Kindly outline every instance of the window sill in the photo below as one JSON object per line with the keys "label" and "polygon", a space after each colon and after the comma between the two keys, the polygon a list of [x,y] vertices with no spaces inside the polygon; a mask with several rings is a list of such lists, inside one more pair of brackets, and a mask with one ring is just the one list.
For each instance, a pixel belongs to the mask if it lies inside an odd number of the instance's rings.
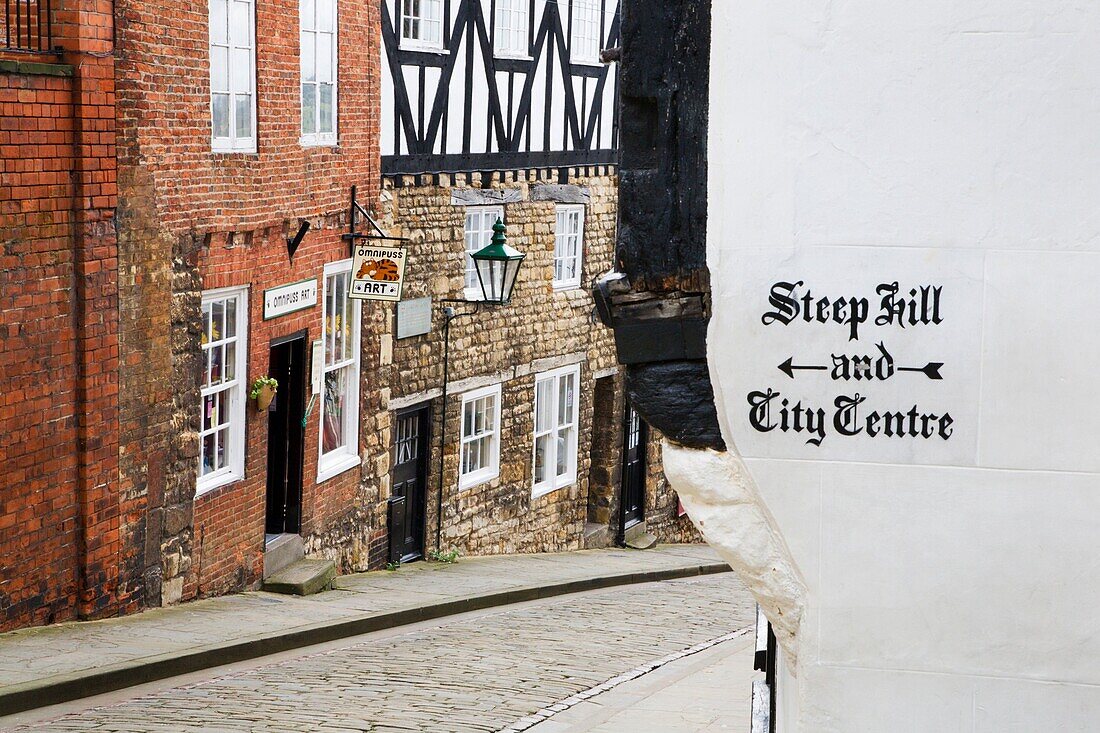
{"label": "window sill", "polygon": [[439,55],[450,55],[450,50],[440,46],[416,45],[411,44],[406,41],[399,42],[399,50],[404,51],[418,53],[425,53]]}
{"label": "window sill", "polygon": [[581,288],[581,284],[579,280],[578,281],[562,282],[554,282],[552,285],[554,291],[559,292],[578,290]]}
{"label": "window sill", "polygon": [[570,58],[570,65],[590,67],[603,67],[604,65],[598,58],[594,59],[576,59]]}
{"label": "window sill", "polygon": [[561,485],[553,486],[535,486],[532,490],[532,499],[537,499],[563,489],[569,488],[575,484],[575,479]]}
{"label": "window sill", "polygon": [[299,140],[299,145],[304,148],[337,148],[339,144],[337,139],[322,139],[301,137]]}
{"label": "window sill", "polygon": [[475,288],[471,289],[463,289],[463,298],[468,301],[475,302],[484,302],[483,294],[480,288]]}
{"label": "window sill", "polygon": [[254,147],[252,148],[233,149],[229,148],[212,148],[210,153],[217,155],[222,155],[226,156],[235,155],[258,155],[258,149]]}
{"label": "window sill", "polygon": [[459,490],[467,490],[488,482],[499,477],[499,467],[487,472],[484,469],[480,472],[474,473],[464,477],[460,477],[459,482]]}
{"label": "window sill", "polygon": [[322,458],[319,462],[316,483],[319,484],[356,467],[362,464],[361,458],[357,455],[350,455],[339,454],[326,458]]}
{"label": "window sill", "polygon": [[241,480],[245,477],[239,472],[230,472],[224,474],[206,478],[199,481],[196,486],[195,497],[196,499],[223,487]]}
{"label": "window sill", "polygon": [[527,54],[512,54],[495,51],[494,54],[494,58],[503,60],[518,61],[524,61],[529,62],[534,60],[532,56]]}

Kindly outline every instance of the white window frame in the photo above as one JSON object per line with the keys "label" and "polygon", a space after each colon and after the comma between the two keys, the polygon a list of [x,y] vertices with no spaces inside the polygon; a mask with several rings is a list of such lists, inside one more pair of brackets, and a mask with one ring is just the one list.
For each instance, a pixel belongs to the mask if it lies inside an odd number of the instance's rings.
{"label": "white window frame", "polygon": [[[361,376],[360,361],[360,351],[361,301],[347,297],[346,289],[342,294],[350,311],[351,329],[351,358],[329,364],[330,338],[334,339],[335,331],[331,334],[326,333],[331,296],[337,294],[330,289],[330,278],[341,273],[351,276],[352,260],[348,259],[324,265],[322,312],[322,348],[324,352],[321,358],[322,372],[320,376],[321,392],[318,396],[319,408],[317,483],[321,483],[361,464],[358,437],[359,389]],[[344,434],[346,438],[344,446],[324,454],[325,399],[325,378],[328,373],[340,369],[350,369],[351,375],[348,381],[347,404],[344,417]]]}
{"label": "white window frame", "polygon": [[[257,148],[257,112],[255,0],[224,0],[226,11],[224,19],[215,17],[214,7],[223,0],[208,0],[208,21],[209,41],[208,58],[210,69],[209,79],[211,84],[209,106],[211,133],[211,147],[214,152],[256,153]],[[228,118],[229,136],[215,135],[214,105],[215,95],[228,94],[229,100]],[[236,132],[237,110],[237,95],[249,94],[250,100],[249,110],[251,135],[238,137]],[[232,8],[235,3],[248,4],[248,39],[236,38],[232,33]],[[234,50],[248,52],[248,69],[243,73],[247,79],[248,89],[234,89]],[[225,85],[215,78],[216,72],[214,59],[219,50],[224,50],[226,56]],[[215,42],[214,23],[224,20],[226,26],[225,42]]]}
{"label": "white window frame", "polygon": [[[300,141],[301,146],[332,146],[337,144],[339,87],[338,82],[338,37],[339,21],[337,0],[299,0],[300,33],[300,110],[301,114]],[[320,131],[321,119],[320,89],[325,82],[317,78],[320,67],[319,42],[323,36],[328,36],[331,74],[332,100],[332,130]],[[308,84],[314,87],[315,106],[313,112],[314,133],[305,132],[306,117],[304,88]],[[314,81],[306,81],[307,41],[312,36]],[[322,7],[330,7],[331,30],[321,30],[319,21]],[[307,18],[309,10],[313,10],[313,18]]]}
{"label": "white window frame", "polygon": [[592,65],[600,65],[600,54],[602,41],[600,31],[602,8],[601,0],[570,0],[571,7],[570,36],[570,61],[577,64]]}
{"label": "white window frame", "polygon": [[[443,17],[444,5],[443,0],[396,0],[398,7],[398,19],[399,47],[403,49],[438,52],[443,50],[444,45],[443,33],[444,21]],[[406,35],[406,21],[409,17],[407,12],[410,6],[415,3],[420,3],[421,9],[435,7],[437,20],[433,19],[426,15],[411,16],[421,29],[425,23],[436,25],[438,32],[438,37],[426,39],[420,36],[411,37]]]}
{"label": "white window frame", "polygon": [[494,20],[494,55],[499,58],[530,59],[530,0],[496,0],[496,10]]}
{"label": "white window frame", "polygon": [[[580,364],[575,364],[536,375],[533,405],[532,476],[532,498],[537,498],[576,483],[577,475],[580,392]],[[554,416],[552,427],[540,431],[538,423],[539,396],[539,384],[551,382],[550,398]],[[570,422],[561,422],[558,410],[562,377],[573,376],[573,401]],[[547,471],[547,477],[541,482],[536,481],[535,466],[538,439],[544,436],[551,436],[549,443],[550,449],[546,466],[554,468]],[[555,439],[563,428],[571,428],[570,436],[565,447],[568,452],[567,473],[557,476],[557,464],[559,440]]]}
{"label": "white window frame", "polygon": [[[199,453],[197,463],[196,497],[228,484],[244,478],[245,465],[246,405],[248,400],[247,385],[248,311],[248,286],[223,288],[203,292],[201,298],[203,317],[202,334],[207,334],[205,311],[207,305],[219,301],[236,300],[235,337],[227,338],[223,332],[219,340],[209,342],[200,346],[204,372],[200,392],[199,413]],[[205,398],[216,393],[228,396],[228,446],[229,458],[225,466],[202,476],[203,454],[203,442],[206,435],[217,433],[221,426],[204,429],[205,418],[203,414]],[[216,347],[235,341],[234,379],[229,382],[220,382],[216,387],[207,386],[209,375],[206,353]]]}
{"label": "white window frame", "polygon": [[[560,204],[556,206],[555,241],[553,257],[553,273],[552,280],[554,289],[561,290],[580,288],[583,274],[584,227],[585,215],[585,206],[580,204]],[[573,277],[569,278],[558,278],[559,263],[570,258],[576,258],[576,264]],[[575,213],[576,217],[577,231],[571,231],[563,228],[563,220],[567,226],[570,219]],[[575,247],[574,254],[566,255],[566,249],[572,243]]]}
{"label": "white window frame", "polygon": [[[477,277],[476,269],[471,255],[489,244],[493,233],[492,227],[498,219],[504,220],[504,207],[496,204],[491,206],[472,206],[466,207],[463,232],[464,262],[464,297],[468,300],[483,300],[483,293]],[[477,226],[471,229],[471,219],[477,217]]]}
{"label": "white window frame", "polygon": [[[502,389],[500,383],[467,392],[462,395],[461,408],[459,415],[460,423],[460,441],[458,453],[459,489],[467,489],[499,477],[501,426],[500,422]],[[492,414],[493,428],[488,431],[471,435],[466,434],[466,410],[468,405],[490,396],[494,398]],[[490,439],[490,464],[469,473],[463,473],[463,466],[465,447],[468,443],[485,438],[487,435]]]}

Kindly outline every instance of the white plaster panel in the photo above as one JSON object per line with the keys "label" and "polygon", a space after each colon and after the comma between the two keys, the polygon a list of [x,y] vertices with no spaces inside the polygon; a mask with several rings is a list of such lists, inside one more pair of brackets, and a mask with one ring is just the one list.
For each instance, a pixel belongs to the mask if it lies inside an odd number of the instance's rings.
{"label": "white plaster panel", "polygon": [[974,733],[1033,733],[1037,731],[1057,731],[1061,733],[1095,733],[1100,719],[1100,687],[984,678],[976,681],[974,701]]}
{"label": "white plaster panel", "polygon": [[1100,573],[1100,555],[1093,551],[1100,536],[1100,477],[1087,474],[998,471],[931,467],[824,464],[822,472],[822,552],[820,582],[814,600],[822,662],[877,668],[1010,676],[1100,684],[1100,634],[1090,609],[1100,608],[1100,584],[1091,581]]}
{"label": "white plaster panel", "polygon": [[1096,284],[1100,282],[1100,254],[1051,252],[994,252],[989,255],[985,312],[986,323],[982,359],[982,392],[990,398],[982,400],[980,454],[983,466],[1100,472],[1100,377],[1100,329],[1091,324],[1100,299]]}
{"label": "white plaster panel", "polygon": [[789,727],[785,730],[810,730],[816,733],[1034,733],[1041,732],[1092,733],[1096,730],[1095,721],[1100,719],[1100,689],[1086,686],[993,678],[960,678],[950,675],[826,667],[810,669],[805,683],[809,699],[831,702],[826,709],[812,704],[802,711],[801,727]]}
{"label": "white plaster panel", "polygon": [[[902,673],[817,666],[806,670],[799,681],[802,694],[800,715],[797,721],[786,720],[788,733],[974,733],[973,680],[957,680],[945,675]],[[796,688],[788,684],[784,692],[791,695]],[[962,691],[957,690],[960,683],[964,686]]]}
{"label": "white plaster panel", "polygon": [[[783,731],[1092,731],[1100,718],[1100,584],[1096,583],[1100,525],[1100,391],[1095,374],[1100,357],[1100,332],[1090,318],[1100,305],[1100,39],[1100,4],[1057,0],[933,0],[920,4],[748,0],[713,4],[710,125],[708,251],[714,310],[707,347],[720,421],[730,449],[739,451],[807,586],[798,639],[789,644],[800,660],[780,686]],[[896,378],[859,386],[869,402],[950,410],[956,430],[948,442],[826,437],[818,447],[749,425],[747,394],[770,386],[811,402],[832,401],[840,382],[816,370],[788,377],[776,368],[791,355],[796,365],[822,364],[832,353],[869,351],[881,340],[900,366],[942,360],[943,381],[921,383]],[[944,323],[897,332],[871,328],[851,342],[838,327],[822,324],[763,325],[760,320],[772,283],[800,279],[817,294],[873,294],[877,282],[944,285]]]}
{"label": "white plaster panel", "polygon": [[902,5],[862,0],[838,6],[798,0],[730,4],[715,9],[715,34],[722,39],[722,76],[712,92],[712,148],[725,151],[721,159],[710,158],[713,199],[724,201],[720,217],[737,226],[710,229],[720,241],[734,231],[740,239],[784,243],[1024,248],[1100,249],[1100,211],[1092,204],[1100,187],[1100,168],[1090,163],[1100,145],[1100,86],[1095,49],[1100,36],[1100,12],[1068,3],[985,2],[957,3],[948,0]]}
{"label": "white plaster panel", "polygon": [[820,555],[821,491],[821,463],[808,461],[785,461],[762,459],[745,459],[745,465],[757,483],[758,490],[787,545],[811,593],[815,592],[819,582]]}

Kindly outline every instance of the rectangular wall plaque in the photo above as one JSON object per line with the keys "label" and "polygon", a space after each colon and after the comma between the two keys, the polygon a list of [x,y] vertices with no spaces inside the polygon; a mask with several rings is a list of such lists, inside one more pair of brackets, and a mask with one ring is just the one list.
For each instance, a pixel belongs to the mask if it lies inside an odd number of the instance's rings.
{"label": "rectangular wall plaque", "polygon": [[318,279],[309,279],[264,290],[264,320],[268,320],[294,312],[316,306],[318,298]]}
{"label": "rectangular wall plaque", "polygon": [[431,321],[432,301],[431,297],[425,297],[400,302],[397,306],[397,332],[396,337],[400,339],[429,333],[431,329]]}
{"label": "rectangular wall plaque", "polygon": [[320,395],[324,361],[324,340],[317,340],[312,343],[311,380],[311,394],[316,395]]}

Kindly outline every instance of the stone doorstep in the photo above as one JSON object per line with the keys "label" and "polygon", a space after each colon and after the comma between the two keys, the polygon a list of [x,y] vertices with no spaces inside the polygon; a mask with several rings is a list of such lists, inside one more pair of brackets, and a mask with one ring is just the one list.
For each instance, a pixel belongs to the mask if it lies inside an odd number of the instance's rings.
{"label": "stone doorstep", "polygon": [[335,564],[332,560],[303,558],[264,580],[263,591],[303,596],[317,593],[331,587],[336,576]]}
{"label": "stone doorstep", "polygon": [[601,524],[588,522],[585,526],[584,533],[584,549],[599,549],[609,547],[612,543],[610,528]]}
{"label": "stone doorstep", "polygon": [[276,575],[294,563],[305,557],[303,537],[296,534],[282,534],[274,536],[265,543],[264,563],[263,576],[265,580]]}
{"label": "stone doorstep", "polygon": [[643,520],[626,529],[624,535],[624,542],[626,546],[633,549],[642,550],[650,549],[656,546],[657,542],[657,538],[653,535],[647,532],[645,520]]}

